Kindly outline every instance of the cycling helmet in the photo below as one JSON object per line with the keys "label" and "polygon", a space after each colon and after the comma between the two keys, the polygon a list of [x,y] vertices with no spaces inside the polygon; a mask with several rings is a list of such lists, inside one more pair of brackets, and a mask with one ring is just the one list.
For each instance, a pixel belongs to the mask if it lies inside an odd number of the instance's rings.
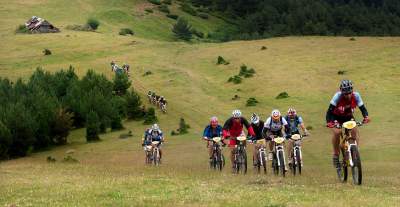
{"label": "cycling helmet", "polygon": [[296,114],[297,114],[295,109],[293,108],[289,108],[287,114],[289,116],[296,116]]}
{"label": "cycling helmet", "polygon": [[253,113],[251,117],[251,122],[254,124],[258,124],[260,120],[258,115],[254,113]]}
{"label": "cycling helmet", "polygon": [[275,109],[274,109],[271,114],[271,118],[274,120],[279,120],[281,116],[281,114],[279,110]]}
{"label": "cycling helmet", "polygon": [[347,94],[345,93],[349,93],[353,92],[353,85],[351,81],[349,80],[342,80],[340,86],[340,88],[341,92]]}
{"label": "cycling helmet", "polygon": [[218,118],[216,116],[212,116],[214,117],[211,117],[210,122],[210,124],[218,124]]}
{"label": "cycling helmet", "polygon": [[236,109],[237,110],[233,110],[232,114],[234,118],[238,118],[241,117],[242,114],[240,110]]}
{"label": "cycling helmet", "polygon": [[153,132],[154,131],[159,131],[160,129],[158,125],[159,124],[153,124],[151,128]]}

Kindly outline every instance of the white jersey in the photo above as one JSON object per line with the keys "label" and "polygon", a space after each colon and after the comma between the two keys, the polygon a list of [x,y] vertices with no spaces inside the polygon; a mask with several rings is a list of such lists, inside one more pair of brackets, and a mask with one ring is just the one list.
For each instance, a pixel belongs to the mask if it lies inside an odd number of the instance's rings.
{"label": "white jersey", "polygon": [[276,132],[282,130],[283,126],[288,124],[288,123],[284,117],[281,117],[281,120],[283,121],[277,121],[279,122],[272,121],[271,117],[270,117],[265,121],[264,126],[264,128],[266,128],[273,132]]}

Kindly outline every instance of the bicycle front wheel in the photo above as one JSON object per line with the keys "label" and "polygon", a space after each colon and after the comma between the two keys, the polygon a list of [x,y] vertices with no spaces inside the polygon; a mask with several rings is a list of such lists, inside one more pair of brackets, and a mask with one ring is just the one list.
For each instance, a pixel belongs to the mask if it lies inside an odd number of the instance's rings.
{"label": "bicycle front wheel", "polygon": [[353,183],[357,185],[361,185],[362,183],[362,174],[361,161],[358,149],[356,146],[352,146],[351,149],[350,149],[353,162],[353,166],[351,167],[353,180]]}

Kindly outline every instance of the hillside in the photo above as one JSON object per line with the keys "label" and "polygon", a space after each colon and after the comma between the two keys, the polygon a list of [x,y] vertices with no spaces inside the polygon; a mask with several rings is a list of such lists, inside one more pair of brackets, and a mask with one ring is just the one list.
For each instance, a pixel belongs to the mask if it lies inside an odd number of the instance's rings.
{"label": "hillside", "polygon": [[[394,206],[398,205],[400,180],[398,174],[400,167],[399,133],[397,129],[400,103],[399,68],[400,37],[356,37],[353,42],[346,37],[293,37],[223,43],[197,43],[172,42],[170,28],[173,21],[156,13],[143,16],[135,16],[145,3],[141,1],[116,0],[112,1],[64,1],[28,0],[0,2],[0,36],[4,42],[0,48],[0,76],[15,80],[20,77],[27,79],[38,65],[51,72],[73,65],[77,74],[81,76],[90,68],[109,77],[113,77],[109,64],[113,59],[119,63],[127,62],[131,65],[133,86],[142,96],[146,104],[145,94],[149,90],[165,95],[169,103],[167,115],[157,112],[162,130],[166,133],[165,158],[161,167],[157,168],[144,166],[144,154],[140,145],[140,138],[146,126],[139,122],[125,122],[126,131],[103,134],[101,142],[86,144],[83,129],[73,131],[69,138],[69,144],[49,151],[34,153],[28,157],[0,162],[0,205],[35,206],[223,206]],[[270,170],[267,176],[254,174],[252,168],[246,176],[232,175],[228,166],[220,173],[212,172],[208,169],[205,145],[200,139],[203,128],[208,122],[209,117],[217,115],[221,121],[227,119],[233,109],[240,108],[248,119],[252,112],[258,112],[264,120],[274,107],[284,111],[293,105],[312,128],[312,136],[304,142],[305,171],[301,177],[288,176],[284,179],[272,175]],[[364,171],[364,184],[360,186],[338,183],[331,162],[330,132],[324,126],[325,114],[330,99],[338,87],[339,81],[347,77],[354,81],[356,90],[360,92],[369,111],[372,122],[361,129],[361,153]],[[14,29],[33,15],[42,16],[61,28],[62,33],[33,35],[14,35]],[[68,24],[83,24],[89,16],[96,16],[101,22],[98,32],[77,32],[63,29]],[[240,84],[227,83],[228,78],[238,73],[242,63],[256,70],[255,77],[246,79]],[[170,132],[178,127],[180,117],[184,118],[191,127],[189,134],[182,136],[169,136]],[[203,20],[196,18],[192,20],[193,25],[207,30],[221,23],[219,19]],[[69,149],[75,150],[72,156],[80,162],[72,164],[61,162]],[[117,35],[121,27],[131,27],[137,34],[132,37]],[[255,97],[260,103],[253,107],[245,107],[248,97]],[[118,139],[119,135],[131,129],[135,138]],[[217,56],[223,56],[231,64],[216,66]],[[275,96],[284,91],[288,92],[289,98],[276,101]],[[43,56],[42,51],[46,47],[54,53],[50,56]],[[47,156],[54,156],[58,161],[54,163],[46,163]],[[141,76],[150,69],[154,75]],[[338,70],[346,70],[345,75],[337,75]],[[242,98],[232,101],[235,94]],[[229,149],[224,149],[227,157]],[[122,12],[129,15],[118,15]]]}

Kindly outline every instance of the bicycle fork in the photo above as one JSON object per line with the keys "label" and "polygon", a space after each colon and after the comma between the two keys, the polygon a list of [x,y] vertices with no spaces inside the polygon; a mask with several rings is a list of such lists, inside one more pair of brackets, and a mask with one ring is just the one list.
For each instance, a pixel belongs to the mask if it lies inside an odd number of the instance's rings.
{"label": "bicycle fork", "polygon": [[[299,161],[302,168],[303,166],[303,162],[302,155],[301,146],[295,146],[293,150],[293,154],[294,160],[295,161],[294,164],[297,165],[298,165],[298,163]],[[299,151],[300,159],[301,160],[297,160],[296,153],[296,151]]]}
{"label": "bicycle fork", "polygon": [[265,155],[266,155],[265,151],[266,150],[262,148],[260,149],[259,150],[259,160],[260,166],[263,166],[264,165],[262,161],[262,157],[264,156],[265,163],[266,161],[267,163],[267,159]]}
{"label": "bicycle fork", "polygon": [[346,145],[348,146],[346,152],[347,150],[349,164],[352,168],[354,165],[353,158],[351,152],[352,145],[353,146],[357,148],[357,143],[355,140],[353,144],[349,144],[348,140],[347,142],[346,140]]}
{"label": "bicycle fork", "polygon": [[278,166],[280,166],[280,161],[279,152],[282,152],[283,156],[283,162],[286,163],[285,159],[284,150],[281,146],[277,147],[276,148],[276,155],[278,163]]}

